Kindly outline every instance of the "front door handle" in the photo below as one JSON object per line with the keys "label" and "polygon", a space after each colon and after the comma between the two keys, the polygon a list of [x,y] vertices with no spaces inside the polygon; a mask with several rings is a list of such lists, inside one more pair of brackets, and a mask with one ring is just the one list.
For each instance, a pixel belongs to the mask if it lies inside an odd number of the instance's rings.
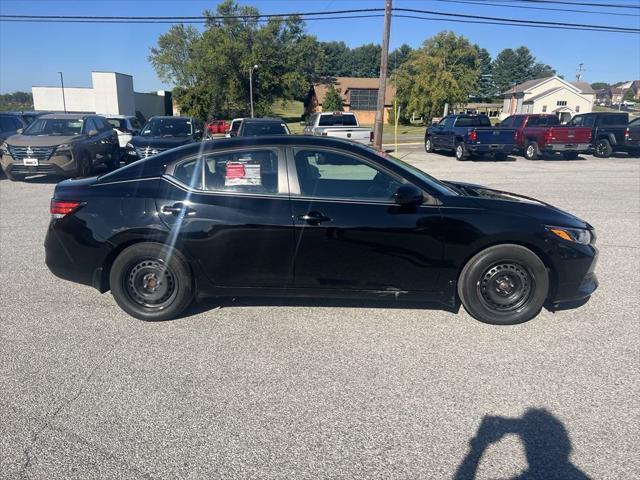
{"label": "front door handle", "polygon": [[171,214],[175,216],[181,215],[185,216],[190,215],[194,215],[197,211],[183,203],[179,202],[172,205],[166,205],[161,208],[162,212],[166,214]]}
{"label": "front door handle", "polygon": [[318,225],[323,222],[331,222],[332,220],[331,218],[324,215],[320,212],[312,211],[305,214],[298,216],[297,219],[303,221],[310,225]]}

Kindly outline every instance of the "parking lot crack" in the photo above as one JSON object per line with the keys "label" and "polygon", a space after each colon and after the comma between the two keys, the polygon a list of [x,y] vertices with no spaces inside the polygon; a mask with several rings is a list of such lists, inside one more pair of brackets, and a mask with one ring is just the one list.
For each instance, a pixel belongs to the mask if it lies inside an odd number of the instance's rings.
{"label": "parking lot crack", "polygon": [[42,433],[47,429],[51,429],[52,423],[59,414],[67,407],[77,400],[97,371],[101,367],[109,360],[113,352],[121,342],[123,337],[119,336],[109,349],[94,366],[78,387],[77,391],[69,398],[65,400],[57,407],[53,413],[46,418],[41,426],[32,436],[29,443],[23,448],[23,460],[19,475],[20,478],[26,478],[26,473],[32,462],[32,450]]}

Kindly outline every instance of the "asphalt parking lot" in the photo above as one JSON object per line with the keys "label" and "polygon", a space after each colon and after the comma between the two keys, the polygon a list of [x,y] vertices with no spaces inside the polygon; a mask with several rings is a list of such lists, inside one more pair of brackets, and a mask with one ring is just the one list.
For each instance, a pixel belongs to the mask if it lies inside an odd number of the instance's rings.
{"label": "asphalt parking lot", "polygon": [[501,328],[480,323],[466,315],[400,305],[347,302],[240,300],[196,307],[183,319],[160,323],[145,323],[129,317],[116,306],[112,296],[54,278],[44,264],[43,238],[49,220],[48,205],[55,184],[43,179],[16,184],[0,178],[0,478],[267,478],[298,479],[317,478],[480,479],[511,478],[528,469],[531,479],[596,479],[634,479],[640,475],[639,333],[640,263],[640,160],[623,155],[606,160],[585,156],[578,160],[455,161],[454,157],[425,153],[420,145],[404,145],[397,155],[440,178],[475,182],[536,197],[569,211],[592,223],[598,231],[600,290],[580,309],[544,313],[527,324]]}

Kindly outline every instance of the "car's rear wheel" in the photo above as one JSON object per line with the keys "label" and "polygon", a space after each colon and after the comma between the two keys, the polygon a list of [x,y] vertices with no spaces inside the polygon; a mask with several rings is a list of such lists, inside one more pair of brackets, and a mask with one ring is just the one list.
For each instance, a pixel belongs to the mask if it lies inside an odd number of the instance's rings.
{"label": "car's rear wheel", "polygon": [[426,137],[425,142],[425,150],[427,153],[431,153],[434,151],[434,147],[432,138],[430,137]]}
{"label": "car's rear wheel", "polygon": [[463,142],[459,142],[456,144],[455,151],[455,155],[457,160],[460,161],[467,160],[469,156],[466,146]]}
{"label": "car's rear wheel", "polygon": [[531,142],[529,143],[528,143],[524,150],[524,155],[526,159],[531,160],[536,160],[539,156],[539,150],[538,146],[536,142]]}
{"label": "car's rear wheel", "polygon": [[595,148],[594,155],[600,158],[606,158],[610,157],[613,152],[610,142],[606,139],[601,139],[596,142]]}
{"label": "car's rear wheel", "polygon": [[193,279],[187,261],[179,251],[159,244],[146,242],[132,245],[120,253],[113,263],[110,273],[110,285],[113,297],[121,308],[133,317],[147,321],[171,320],[184,311],[192,301],[194,297]]}
{"label": "car's rear wheel", "polygon": [[490,247],[480,252],[468,261],[461,273],[458,282],[458,294],[463,305],[469,314],[482,322],[494,324],[511,325],[525,322],[535,317],[540,311],[548,295],[549,285],[548,273],[542,260],[530,250],[520,245],[506,244]]}
{"label": "car's rear wheel", "polygon": [[567,160],[574,160],[578,158],[578,153],[573,151],[566,151],[568,152],[563,152],[563,158]]}

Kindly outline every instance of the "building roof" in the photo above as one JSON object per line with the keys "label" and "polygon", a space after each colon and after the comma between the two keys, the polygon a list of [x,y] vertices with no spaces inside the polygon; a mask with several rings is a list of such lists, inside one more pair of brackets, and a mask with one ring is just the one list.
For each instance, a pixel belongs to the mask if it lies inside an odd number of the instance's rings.
{"label": "building roof", "polygon": [[586,82],[580,81],[576,81],[572,82],[569,82],[576,87],[581,90],[582,93],[587,94],[592,94],[596,93],[594,89]]}
{"label": "building roof", "polygon": [[527,91],[536,86],[553,77],[547,77],[545,78],[535,79],[526,81],[511,88],[504,92],[503,91],[503,95],[511,94],[516,93],[521,93]]}
{"label": "building roof", "polygon": [[[354,89],[378,89],[379,85],[379,78],[375,77],[371,78],[361,77],[333,77],[324,81],[313,85],[318,103],[322,105],[326,96],[326,94],[330,84],[333,84],[334,88],[340,91],[344,103],[350,104],[349,95],[349,90]],[[385,95],[385,104],[389,105],[395,96],[395,87],[387,80]]]}

